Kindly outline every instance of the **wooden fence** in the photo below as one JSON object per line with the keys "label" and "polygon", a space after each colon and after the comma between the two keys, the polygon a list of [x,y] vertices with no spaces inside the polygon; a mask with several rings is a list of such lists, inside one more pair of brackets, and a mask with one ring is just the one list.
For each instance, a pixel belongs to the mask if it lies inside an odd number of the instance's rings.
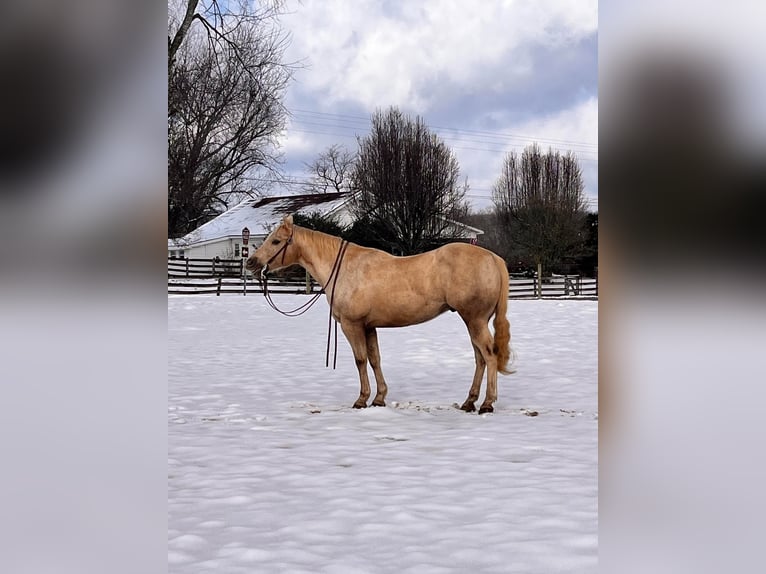
{"label": "wooden fence", "polygon": [[168,261],[168,278],[187,278],[236,277],[242,277],[244,260],[242,259],[229,260],[215,259],[180,259],[170,258]]}
{"label": "wooden fence", "polygon": [[[242,276],[243,260],[177,259],[168,259],[168,294],[263,294],[263,289],[258,279],[248,272],[246,281]],[[542,279],[542,297],[581,297],[594,298],[598,296],[598,285],[596,279],[570,275],[556,275]],[[321,291],[320,287],[312,278],[304,276],[302,272],[283,277],[275,276],[269,279],[269,292],[274,293],[309,294]],[[526,278],[512,276],[509,281],[509,298],[533,298],[537,296],[537,281],[536,277]]]}

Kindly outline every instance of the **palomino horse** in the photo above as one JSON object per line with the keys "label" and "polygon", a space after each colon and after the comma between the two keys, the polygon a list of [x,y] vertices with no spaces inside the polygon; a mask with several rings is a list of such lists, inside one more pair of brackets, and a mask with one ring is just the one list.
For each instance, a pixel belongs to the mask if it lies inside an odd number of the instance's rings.
{"label": "palomino horse", "polygon": [[[475,411],[485,370],[487,374],[487,392],[479,413],[492,412],[497,396],[497,372],[508,374],[507,366],[510,355],[510,327],[506,316],[509,276],[503,260],[485,249],[464,243],[453,243],[423,254],[405,257],[396,257],[379,250],[362,247],[333,236],[294,225],[292,216],[287,216],[247,260],[247,270],[267,272],[297,264],[304,268],[322,285],[331,308],[331,314],[340,325],[352,348],[358,370],[361,388],[359,397],[354,404],[354,408],[365,408],[370,395],[367,362],[372,366],[378,391],[371,405],[384,407],[387,387],[381,368],[376,328],[407,326],[425,322],[447,311],[456,311],[466,324],[474,350],[476,366],[473,380],[467,399],[460,408],[468,412]],[[494,314],[494,337],[489,331],[488,322]]]}

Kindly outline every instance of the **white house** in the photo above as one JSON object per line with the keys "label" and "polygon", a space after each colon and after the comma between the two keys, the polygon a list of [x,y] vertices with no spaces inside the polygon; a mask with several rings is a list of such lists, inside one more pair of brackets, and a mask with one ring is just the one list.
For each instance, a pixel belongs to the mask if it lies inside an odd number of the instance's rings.
{"label": "white house", "polygon": [[[342,226],[351,225],[354,220],[348,205],[352,195],[348,193],[329,193],[283,196],[249,198],[179,239],[168,239],[168,257],[176,257],[194,259],[211,259],[217,257],[224,259],[240,258],[242,243],[242,228],[247,227],[250,232],[249,244],[251,253],[265,238],[274,226],[286,215],[297,213],[307,214],[317,212],[324,216],[332,217]],[[446,233],[451,237],[465,239],[474,242],[484,231],[456,222],[451,222]]]}

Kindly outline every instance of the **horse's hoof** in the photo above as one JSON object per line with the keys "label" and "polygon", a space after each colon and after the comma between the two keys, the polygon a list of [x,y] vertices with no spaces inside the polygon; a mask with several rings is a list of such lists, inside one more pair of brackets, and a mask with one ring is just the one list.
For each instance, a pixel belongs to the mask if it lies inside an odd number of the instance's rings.
{"label": "horse's hoof", "polygon": [[353,404],[353,408],[358,409],[368,408],[366,403],[357,401]]}
{"label": "horse's hoof", "polygon": [[384,407],[386,406],[384,401],[373,401],[374,402],[370,405],[372,406],[377,407]]}
{"label": "horse's hoof", "polygon": [[460,410],[462,410],[466,412],[475,412],[476,410],[474,403],[469,402],[465,402],[460,408]]}
{"label": "horse's hoof", "polygon": [[494,412],[493,406],[489,405],[482,405],[480,409],[479,410],[479,414],[490,413]]}

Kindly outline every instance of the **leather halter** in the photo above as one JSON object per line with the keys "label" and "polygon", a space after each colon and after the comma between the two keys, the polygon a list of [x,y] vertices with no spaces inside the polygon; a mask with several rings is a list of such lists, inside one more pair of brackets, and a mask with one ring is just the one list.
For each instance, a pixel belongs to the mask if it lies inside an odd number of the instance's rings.
{"label": "leather halter", "polygon": [[265,279],[265,277],[268,272],[268,267],[281,253],[282,259],[281,263],[284,264],[284,260],[286,255],[286,249],[291,245],[293,240],[294,228],[293,228],[290,235],[288,239],[285,243],[266,263],[261,270],[261,277]]}

